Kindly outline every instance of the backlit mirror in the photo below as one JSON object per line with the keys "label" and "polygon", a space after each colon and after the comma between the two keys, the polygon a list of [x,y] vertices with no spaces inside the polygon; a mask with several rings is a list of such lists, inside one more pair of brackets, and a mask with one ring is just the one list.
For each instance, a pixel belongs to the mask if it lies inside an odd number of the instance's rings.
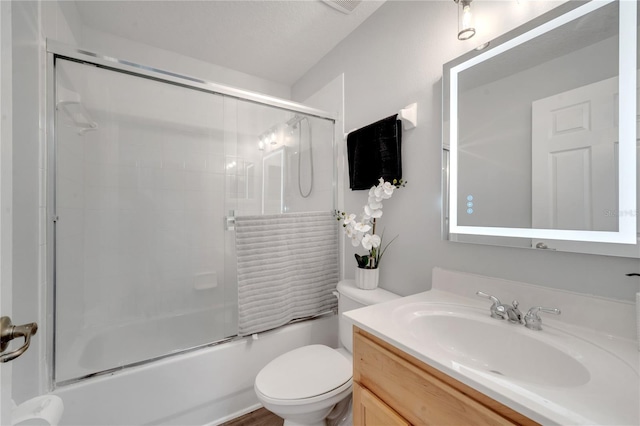
{"label": "backlit mirror", "polygon": [[592,1],[567,3],[490,43],[487,49],[472,52],[445,65],[443,74],[444,90],[443,124],[446,180],[446,228],[450,240],[635,257],[639,256],[637,198],[638,176],[635,165],[640,151],[637,136],[637,6],[635,1]]}

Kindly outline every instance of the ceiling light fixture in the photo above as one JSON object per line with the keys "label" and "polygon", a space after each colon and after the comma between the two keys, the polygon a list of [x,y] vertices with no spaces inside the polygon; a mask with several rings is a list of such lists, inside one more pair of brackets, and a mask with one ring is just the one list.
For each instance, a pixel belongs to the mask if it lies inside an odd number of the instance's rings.
{"label": "ceiling light fixture", "polygon": [[455,3],[460,5],[460,8],[458,10],[458,40],[467,40],[471,38],[475,35],[476,31],[474,25],[473,16],[471,10],[471,2],[474,0],[454,0]]}

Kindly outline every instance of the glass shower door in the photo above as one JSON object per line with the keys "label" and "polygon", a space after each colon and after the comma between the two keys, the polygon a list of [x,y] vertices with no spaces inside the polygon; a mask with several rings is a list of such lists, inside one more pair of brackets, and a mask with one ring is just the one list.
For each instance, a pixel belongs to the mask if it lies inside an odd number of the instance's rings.
{"label": "glass shower door", "polygon": [[151,79],[58,58],[56,64],[55,216],[55,381],[59,383],[118,368],[220,340],[235,333],[235,314],[230,312],[236,290],[234,281],[226,280],[224,219],[229,207],[225,203],[226,150],[225,146],[224,97]]}

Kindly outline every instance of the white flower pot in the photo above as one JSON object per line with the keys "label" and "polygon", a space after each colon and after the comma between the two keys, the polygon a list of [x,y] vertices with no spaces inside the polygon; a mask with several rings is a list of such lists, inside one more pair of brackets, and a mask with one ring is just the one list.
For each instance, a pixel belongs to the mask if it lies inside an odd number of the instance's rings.
{"label": "white flower pot", "polygon": [[378,287],[379,279],[379,268],[373,269],[360,268],[358,267],[355,271],[355,283],[358,288],[363,289],[370,290],[374,289]]}

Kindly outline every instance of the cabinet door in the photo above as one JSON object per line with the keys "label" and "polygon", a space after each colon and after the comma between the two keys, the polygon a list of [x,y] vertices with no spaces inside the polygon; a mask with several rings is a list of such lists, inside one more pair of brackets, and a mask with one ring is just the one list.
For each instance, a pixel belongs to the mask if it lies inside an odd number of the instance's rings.
{"label": "cabinet door", "polygon": [[357,328],[354,334],[354,380],[386,404],[408,422],[415,425],[460,425],[489,426],[535,425],[533,421],[484,395],[460,383],[429,366],[413,358],[411,363],[407,359],[409,355]]}
{"label": "cabinet door", "polygon": [[410,424],[383,402],[365,388],[354,382],[353,387],[353,405],[354,425],[363,426],[410,426]]}

